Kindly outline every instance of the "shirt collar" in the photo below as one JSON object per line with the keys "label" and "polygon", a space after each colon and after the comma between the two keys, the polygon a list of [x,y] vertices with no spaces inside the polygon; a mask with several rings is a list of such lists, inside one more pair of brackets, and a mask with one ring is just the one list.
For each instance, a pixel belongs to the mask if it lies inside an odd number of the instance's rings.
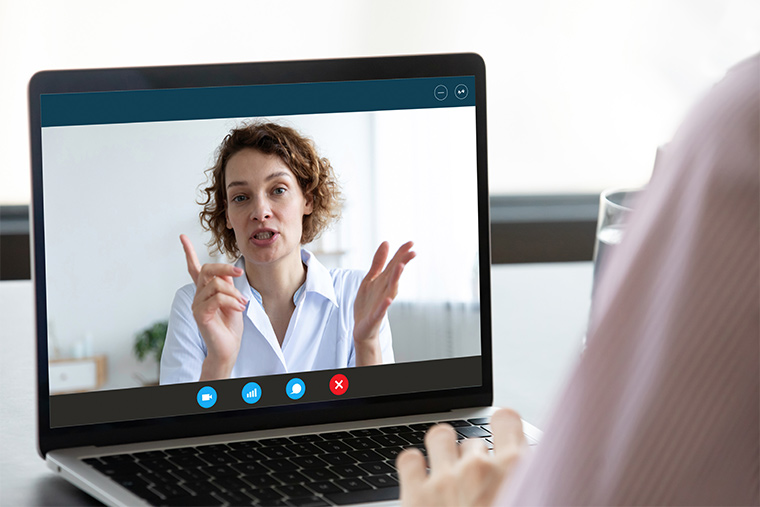
{"label": "shirt collar", "polygon": [[[337,306],[337,298],[334,287],[332,277],[328,269],[317,260],[316,256],[305,249],[301,249],[301,255],[302,261],[308,266],[306,279],[305,283],[298,289],[294,295],[294,304],[298,304],[303,295],[310,292],[316,293],[327,299]],[[262,302],[262,297],[248,282],[246,276],[241,276],[234,279],[234,286],[245,295],[250,294],[261,306]],[[235,262],[235,266],[245,269],[245,262],[243,256]]]}
{"label": "shirt collar", "polygon": [[302,249],[301,252],[302,261],[308,266],[306,282],[303,287],[303,292],[307,293],[311,292],[316,293],[329,300],[336,306],[338,305],[332,276],[327,268],[319,262],[315,255],[306,249]]}

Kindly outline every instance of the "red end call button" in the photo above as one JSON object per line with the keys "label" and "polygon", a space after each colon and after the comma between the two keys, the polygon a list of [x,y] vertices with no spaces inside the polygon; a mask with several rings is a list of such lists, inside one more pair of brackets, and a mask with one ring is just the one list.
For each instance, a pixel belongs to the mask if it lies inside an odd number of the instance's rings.
{"label": "red end call button", "polygon": [[346,376],[341,374],[336,374],[331,378],[330,383],[330,389],[333,394],[338,396],[343,395],[347,391],[348,387],[348,380]]}

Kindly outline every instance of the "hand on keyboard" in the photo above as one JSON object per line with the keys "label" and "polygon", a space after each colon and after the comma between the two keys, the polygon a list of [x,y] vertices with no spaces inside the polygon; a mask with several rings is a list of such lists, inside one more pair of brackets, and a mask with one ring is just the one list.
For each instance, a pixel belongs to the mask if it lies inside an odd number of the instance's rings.
{"label": "hand on keyboard", "polygon": [[503,482],[526,449],[521,419],[517,413],[509,409],[501,409],[492,416],[490,425],[493,436],[494,451],[490,454],[480,438],[465,440],[461,446],[457,445],[457,434],[451,426],[444,424],[436,425],[429,430],[425,438],[430,472],[426,472],[426,461],[422,452],[414,448],[405,450],[398,456],[396,464],[399,473],[401,502],[403,506],[451,505],[458,506],[491,505]]}

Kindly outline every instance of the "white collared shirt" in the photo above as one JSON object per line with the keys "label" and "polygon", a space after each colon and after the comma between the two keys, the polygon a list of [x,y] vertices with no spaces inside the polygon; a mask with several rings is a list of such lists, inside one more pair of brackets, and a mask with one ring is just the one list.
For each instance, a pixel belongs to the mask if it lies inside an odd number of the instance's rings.
{"label": "white collared shirt", "polygon": [[[310,251],[301,250],[302,261],[308,266],[305,283],[293,298],[296,305],[281,347],[260,301],[254,294],[245,276],[233,278],[235,286],[249,301],[243,317],[244,327],[239,354],[231,374],[231,378],[350,367],[355,366],[355,351],[353,337],[354,320],[353,316],[354,300],[365,274],[357,270],[339,269],[327,270]],[[207,348],[194,319],[191,308],[195,292],[195,284],[188,284],[177,291],[171,309],[166,340],[161,359],[160,384],[167,384],[199,381],[203,362],[207,355]],[[392,336],[386,315],[380,331],[380,341],[383,363],[393,363]],[[236,261],[236,266],[244,268],[244,259]]]}

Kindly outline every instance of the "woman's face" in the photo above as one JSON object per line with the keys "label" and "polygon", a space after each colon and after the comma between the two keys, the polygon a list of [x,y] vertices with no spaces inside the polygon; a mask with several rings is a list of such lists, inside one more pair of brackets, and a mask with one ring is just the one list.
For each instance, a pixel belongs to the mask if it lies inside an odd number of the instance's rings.
{"label": "woman's face", "polygon": [[277,155],[264,153],[247,147],[230,157],[225,168],[226,184],[226,214],[227,228],[233,229],[238,247],[247,263],[264,264],[279,261],[291,255],[300,255],[300,248],[304,216],[312,213],[312,197],[304,195],[293,172]]}

